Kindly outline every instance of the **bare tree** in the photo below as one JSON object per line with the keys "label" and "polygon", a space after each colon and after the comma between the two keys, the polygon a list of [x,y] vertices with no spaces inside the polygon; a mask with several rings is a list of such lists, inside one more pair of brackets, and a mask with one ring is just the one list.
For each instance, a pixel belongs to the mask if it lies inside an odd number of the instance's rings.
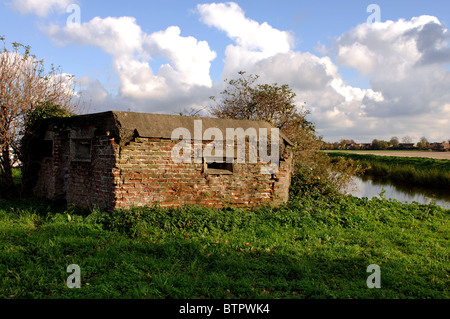
{"label": "bare tree", "polygon": [[406,144],[412,143],[412,139],[411,137],[407,135],[408,136],[404,136],[402,139],[402,143],[408,143]]}
{"label": "bare tree", "polygon": [[421,143],[425,145],[428,145],[429,143],[429,142],[426,137],[422,136],[419,141]]}
{"label": "bare tree", "polygon": [[4,42],[5,38],[0,36],[3,46],[0,52],[0,145],[1,149],[0,160],[0,185],[9,190],[12,186],[12,156],[18,154],[20,137],[24,134],[28,114],[45,103],[56,105],[68,112],[75,112],[80,106],[80,100],[75,98],[76,94],[74,87],[73,76],[61,73],[59,68],[51,67],[50,73],[45,71],[43,60],[39,60],[30,53],[30,47],[17,43],[12,43],[12,48],[8,49]]}

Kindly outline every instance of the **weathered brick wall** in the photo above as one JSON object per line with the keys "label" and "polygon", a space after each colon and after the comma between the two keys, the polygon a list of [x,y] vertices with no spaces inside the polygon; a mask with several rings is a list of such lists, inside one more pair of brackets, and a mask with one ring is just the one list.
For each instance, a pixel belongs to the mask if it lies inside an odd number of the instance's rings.
{"label": "weathered brick wall", "polygon": [[290,149],[286,149],[282,155],[282,159],[280,160],[280,164],[278,174],[274,175],[276,181],[274,185],[274,200],[280,202],[287,202],[289,198],[289,192],[291,183],[291,179],[294,166],[293,161],[293,153]]}
{"label": "weathered brick wall", "polygon": [[186,163],[175,163],[171,156],[172,148],[175,144],[174,141],[165,139],[137,138],[132,143],[116,151],[116,164],[113,170],[115,189],[115,208],[146,205],[157,202],[162,206],[178,206],[186,204],[199,204],[204,206],[219,207],[225,206],[252,207],[271,202],[278,203],[287,201],[291,169],[289,151],[286,157],[287,162],[281,161],[279,175],[269,175],[261,174],[261,164],[241,163],[234,163],[233,174],[227,175],[215,175],[205,174],[204,164]]}
{"label": "weathered brick wall", "polygon": [[68,203],[72,203],[84,207],[91,207],[95,205],[104,208],[111,208],[114,197],[113,190],[114,192],[114,178],[112,172],[114,165],[115,159],[113,146],[114,142],[107,137],[96,137],[92,139],[91,156],[91,162],[71,161],[69,166],[66,198]]}
{"label": "weathered brick wall", "polygon": [[52,199],[55,198],[55,186],[54,169],[53,158],[43,158],[40,163],[40,168],[37,174],[37,182],[33,190],[34,197],[42,198],[48,198]]}
{"label": "weathered brick wall", "polygon": [[97,136],[92,139],[91,156],[91,160],[84,162],[71,160],[70,155],[70,146],[69,131],[56,128],[51,133],[53,141],[53,156],[41,160],[37,181],[33,192],[35,197],[43,197],[51,199],[61,199],[66,200],[68,204],[74,204],[83,207],[90,207],[97,205],[103,208],[112,208],[114,197],[113,191],[114,181],[112,170],[114,166],[115,158],[113,146],[114,142],[108,137]]}
{"label": "weathered brick wall", "polygon": [[40,158],[38,163],[39,169],[37,173],[37,180],[33,190],[33,195],[39,198],[42,197],[52,199],[65,199],[66,184],[64,180],[67,176],[67,164],[64,162],[68,155],[68,149],[66,148],[67,142],[67,135],[58,130],[51,130],[46,133],[50,136],[50,140],[53,141],[53,151],[51,156]]}
{"label": "weathered brick wall", "polygon": [[68,204],[73,204],[83,207],[90,207],[97,205],[105,209],[128,208],[132,206],[142,206],[158,203],[162,206],[178,206],[186,204],[196,204],[213,207],[233,206],[240,207],[253,207],[265,204],[277,204],[287,201],[292,168],[292,153],[288,150],[284,155],[284,160],[280,162],[279,172],[275,175],[261,174],[261,164],[244,163],[233,163],[233,174],[224,175],[206,174],[206,163],[175,163],[172,158],[172,149],[177,143],[168,139],[142,138],[137,137],[127,145],[119,146],[111,136],[94,136],[92,140],[90,161],[73,161],[70,155],[70,131],[55,129],[53,133],[53,157],[42,159],[38,180],[34,189],[35,195],[52,199],[65,198]]}

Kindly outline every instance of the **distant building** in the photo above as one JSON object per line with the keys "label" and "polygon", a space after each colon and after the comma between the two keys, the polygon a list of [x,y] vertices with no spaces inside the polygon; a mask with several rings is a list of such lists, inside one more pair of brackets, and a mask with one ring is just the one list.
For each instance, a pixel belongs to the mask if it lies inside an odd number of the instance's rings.
{"label": "distant building", "polygon": [[450,143],[446,142],[442,142],[444,143],[430,143],[429,145],[429,149],[437,151],[446,151],[450,150]]}
{"label": "distant building", "polygon": [[399,148],[402,149],[414,149],[416,145],[413,143],[399,143]]}
{"label": "distant building", "polygon": [[449,151],[450,149],[450,142],[444,142],[443,144],[442,142],[444,150]]}

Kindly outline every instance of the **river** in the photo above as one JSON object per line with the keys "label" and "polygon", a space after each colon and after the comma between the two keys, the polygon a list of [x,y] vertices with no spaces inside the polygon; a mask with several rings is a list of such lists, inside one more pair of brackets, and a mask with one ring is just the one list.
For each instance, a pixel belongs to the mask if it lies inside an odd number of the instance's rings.
{"label": "river", "polygon": [[450,209],[450,190],[432,190],[424,188],[401,185],[395,185],[389,182],[375,180],[365,177],[354,177],[352,185],[347,188],[345,192],[357,197],[365,197],[369,198],[376,197],[380,197],[380,195],[384,190],[384,198],[389,199],[395,199],[401,202],[406,202],[410,203],[415,202],[427,204],[433,202],[447,209]]}

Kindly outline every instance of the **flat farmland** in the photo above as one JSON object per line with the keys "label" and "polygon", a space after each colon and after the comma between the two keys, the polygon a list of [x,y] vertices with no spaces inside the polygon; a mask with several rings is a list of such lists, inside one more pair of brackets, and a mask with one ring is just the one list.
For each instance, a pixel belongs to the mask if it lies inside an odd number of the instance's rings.
{"label": "flat farmland", "polygon": [[329,150],[325,152],[329,152],[331,153],[336,152],[353,154],[370,155],[385,156],[408,157],[417,157],[437,159],[446,160],[450,160],[450,152],[439,152],[417,151],[390,151],[368,150],[359,151],[351,150],[335,150],[329,151]]}

